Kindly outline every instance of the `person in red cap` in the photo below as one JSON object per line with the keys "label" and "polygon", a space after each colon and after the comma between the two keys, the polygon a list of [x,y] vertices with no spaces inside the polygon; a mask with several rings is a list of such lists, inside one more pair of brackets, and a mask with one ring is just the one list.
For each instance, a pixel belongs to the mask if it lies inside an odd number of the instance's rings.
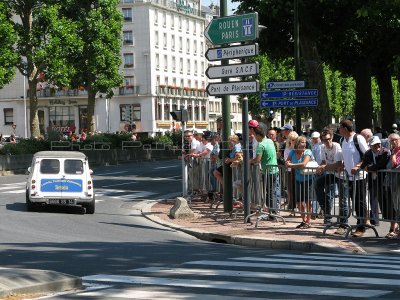
{"label": "person in red cap", "polygon": [[256,154],[256,151],[258,143],[255,137],[255,133],[254,129],[258,127],[259,126],[259,122],[256,120],[251,120],[248,122],[249,132],[250,147],[251,153],[251,158],[255,158]]}

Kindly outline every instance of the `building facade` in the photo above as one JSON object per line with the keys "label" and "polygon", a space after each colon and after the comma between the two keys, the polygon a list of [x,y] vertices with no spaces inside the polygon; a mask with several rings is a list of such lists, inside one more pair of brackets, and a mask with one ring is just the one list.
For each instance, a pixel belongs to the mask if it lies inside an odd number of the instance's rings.
{"label": "building facade", "polygon": [[[121,71],[124,77],[124,83],[114,91],[114,95],[110,100],[103,94],[96,95],[95,118],[95,127],[98,132],[117,132],[134,130],[151,135],[162,134],[179,129],[180,125],[172,119],[169,112],[185,107],[190,115],[186,126],[195,130],[216,130],[215,119],[221,115],[221,99],[207,96],[206,89],[208,82],[205,72],[208,66],[205,53],[208,46],[203,33],[212,16],[219,14],[218,7],[202,7],[199,0],[121,0],[119,7],[123,16],[122,49],[121,53],[122,59]],[[63,132],[72,131],[78,133],[86,129],[87,93],[83,88],[78,89],[60,88],[42,82],[37,85],[37,95],[39,103],[39,119],[41,134],[45,135],[49,129]],[[18,73],[14,80],[0,92],[0,132],[4,134],[14,133],[19,136],[29,137],[29,99],[26,99],[26,84],[22,75]],[[235,131],[241,131],[241,121],[240,106],[236,97],[232,97],[232,126]]]}

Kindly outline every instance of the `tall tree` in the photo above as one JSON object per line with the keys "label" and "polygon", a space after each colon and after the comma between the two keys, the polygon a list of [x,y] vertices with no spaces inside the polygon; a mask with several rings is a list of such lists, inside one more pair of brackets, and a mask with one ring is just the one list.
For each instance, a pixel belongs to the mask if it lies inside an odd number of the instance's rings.
{"label": "tall tree", "polygon": [[14,45],[16,42],[16,36],[11,19],[11,14],[9,9],[4,3],[0,3],[0,88],[11,81],[14,77],[16,68],[15,67],[17,60],[17,55],[14,50]]}
{"label": "tall tree", "polygon": [[17,34],[17,42],[15,46],[15,51],[18,56],[18,60],[15,65],[23,75],[27,77],[29,90],[28,94],[29,98],[30,118],[30,132],[32,137],[37,137],[40,135],[38,114],[38,101],[36,93],[36,89],[38,81],[38,74],[42,72],[47,74],[48,80],[56,84],[62,85],[66,85],[73,70],[67,63],[66,56],[66,52],[73,49],[76,46],[74,33],[75,31],[73,24],[61,16],[57,1],[51,0],[0,0],[0,5],[6,5],[10,10],[9,22],[13,22],[14,28]]}
{"label": "tall tree", "polygon": [[72,80],[72,87],[83,86],[88,92],[87,124],[89,131],[95,131],[95,123],[94,114],[96,95],[98,93],[112,94],[112,88],[118,87],[122,83],[123,78],[119,69],[121,64],[122,28],[122,15],[118,9],[119,0],[69,0],[64,3],[63,8],[65,15],[77,24],[79,39],[83,46],[78,53],[71,57],[76,72]]}

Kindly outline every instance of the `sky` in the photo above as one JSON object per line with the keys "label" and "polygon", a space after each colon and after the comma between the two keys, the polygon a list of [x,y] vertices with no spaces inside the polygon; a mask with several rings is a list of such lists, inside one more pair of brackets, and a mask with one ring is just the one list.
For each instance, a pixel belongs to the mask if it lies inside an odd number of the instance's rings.
{"label": "sky", "polygon": [[[227,0],[228,10],[228,15],[231,15],[232,13],[232,9],[234,9],[238,6],[239,2],[233,3],[229,0]],[[219,7],[220,1],[221,0],[201,0],[202,5],[207,6],[209,6],[213,1],[214,5],[218,5]]]}

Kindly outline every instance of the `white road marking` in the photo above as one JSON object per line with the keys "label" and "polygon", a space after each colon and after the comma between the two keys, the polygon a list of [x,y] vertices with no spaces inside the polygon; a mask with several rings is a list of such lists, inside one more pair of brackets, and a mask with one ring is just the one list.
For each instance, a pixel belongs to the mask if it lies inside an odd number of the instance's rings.
{"label": "white road marking", "polygon": [[237,270],[226,270],[208,269],[192,268],[190,269],[180,268],[147,267],[148,268],[143,268],[128,270],[135,272],[144,272],[166,274],[197,275],[202,276],[220,276],[240,278],[248,277],[251,278],[285,279],[310,281],[319,281],[332,283],[333,282],[341,282],[345,283],[354,282],[362,282],[366,284],[381,285],[400,285],[400,279],[387,279],[372,277],[358,277],[346,276],[316,275],[308,274],[305,276],[298,276],[301,274],[295,273],[272,273],[264,271],[260,272]]}
{"label": "white road marking", "polygon": [[317,295],[343,297],[349,297],[366,298],[377,297],[391,293],[391,291],[362,289],[338,288],[324,287],[323,289],[319,286],[305,286],[282,284],[250,283],[248,282],[239,284],[238,281],[199,280],[195,279],[161,278],[157,278],[138,276],[130,276],[112,275],[98,274],[100,275],[87,276],[82,279],[92,281],[108,282],[111,283],[116,282],[121,283],[145,285],[156,285],[182,287],[202,288],[241,291],[250,291],[271,292],[292,294],[309,295]]}
{"label": "white road marking", "polygon": [[[298,261],[294,264],[276,263],[255,263],[241,262],[219,261],[202,260],[200,261],[196,261],[184,263],[185,264],[201,265],[212,266],[230,266],[239,267],[262,268],[287,269],[296,270],[307,270],[314,271],[316,267],[315,265],[307,265],[308,261]],[[338,267],[322,266],[318,266],[318,271],[350,272],[357,273],[362,273],[369,274],[372,278],[372,274],[381,274],[400,275],[400,271],[395,270],[391,269],[389,270],[373,268],[363,268],[357,267],[353,268],[349,267]]]}
{"label": "white road marking", "polygon": [[133,181],[132,182],[122,183],[109,185],[107,186],[103,186],[100,188],[104,188],[116,186],[127,185],[136,183],[138,182]]}

